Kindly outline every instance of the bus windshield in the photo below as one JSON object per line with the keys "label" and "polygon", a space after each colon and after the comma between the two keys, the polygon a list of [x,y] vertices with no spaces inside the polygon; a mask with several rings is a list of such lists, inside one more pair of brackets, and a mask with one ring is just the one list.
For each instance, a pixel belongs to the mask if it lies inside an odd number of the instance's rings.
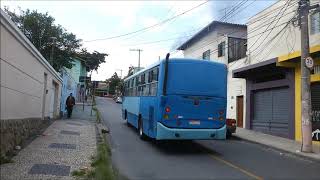
{"label": "bus windshield", "polygon": [[226,74],[227,74],[225,65],[221,64],[200,61],[198,62],[181,62],[177,61],[173,61],[169,62],[169,66],[167,88],[167,94],[193,95],[212,96],[217,97],[226,98]]}

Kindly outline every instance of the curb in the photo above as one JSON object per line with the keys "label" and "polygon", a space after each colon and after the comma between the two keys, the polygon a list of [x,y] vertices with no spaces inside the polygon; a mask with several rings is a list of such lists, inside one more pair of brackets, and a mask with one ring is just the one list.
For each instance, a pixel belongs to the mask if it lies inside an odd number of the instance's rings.
{"label": "curb", "polygon": [[[284,152],[297,157],[305,159],[311,161],[320,163],[318,162],[320,162],[320,158],[319,159],[307,156],[304,155],[299,153],[293,152],[283,149],[273,146],[272,146],[265,144],[252,140],[241,137],[235,134],[232,135],[232,136],[237,138],[241,140],[242,140],[256,144],[257,144],[267,147],[271,148],[275,150]],[[318,155],[320,156],[320,154]]]}

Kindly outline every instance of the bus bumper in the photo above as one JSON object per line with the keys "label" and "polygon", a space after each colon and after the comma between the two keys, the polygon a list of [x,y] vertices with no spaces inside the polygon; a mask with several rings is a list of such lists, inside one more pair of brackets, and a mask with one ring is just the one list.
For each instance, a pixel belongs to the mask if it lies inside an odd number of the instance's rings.
{"label": "bus bumper", "polygon": [[174,139],[179,140],[177,139],[190,140],[197,140],[204,139],[202,140],[209,139],[222,139],[220,140],[226,139],[226,125],[218,129],[183,129],[169,128],[158,122],[157,123],[157,132],[156,139],[159,140],[165,140]]}

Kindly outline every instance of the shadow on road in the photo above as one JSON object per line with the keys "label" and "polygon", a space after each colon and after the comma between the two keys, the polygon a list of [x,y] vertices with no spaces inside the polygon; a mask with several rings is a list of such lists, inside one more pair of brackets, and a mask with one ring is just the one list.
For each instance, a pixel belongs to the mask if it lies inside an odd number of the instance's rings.
{"label": "shadow on road", "polygon": [[[207,153],[213,154],[217,156],[221,156],[221,154],[200,144],[195,141],[191,140],[157,140],[149,138],[149,139],[145,140],[148,144],[161,153],[168,155],[173,155],[177,156],[182,155],[190,155],[195,154],[193,155],[209,154]],[[137,129],[131,125],[126,125],[128,124],[124,123],[124,126],[126,126],[131,130],[135,132],[138,135]],[[232,140],[239,140],[239,138],[233,136],[227,141]]]}

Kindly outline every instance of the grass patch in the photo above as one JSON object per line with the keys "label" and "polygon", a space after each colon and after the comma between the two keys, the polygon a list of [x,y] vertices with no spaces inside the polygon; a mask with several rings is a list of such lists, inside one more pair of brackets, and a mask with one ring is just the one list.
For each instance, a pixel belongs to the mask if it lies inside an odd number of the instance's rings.
{"label": "grass patch", "polygon": [[11,163],[15,162],[9,157],[5,156],[3,156],[1,155],[0,158],[0,164]]}
{"label": "grass patch", "polygon": [[101,123],[101,114],[99,110],[98,110],[96,106],[94,106],[93,109],[94,112],[95,110],[96,117],[96,121],[97,123]]}
{"label": "grass patch", "polygon": [[91,165],[94,169],[95,170],[93,174],[94,174],[95,179],[99,180],[106,179],[111,180],[115,179],[115,175],[111,164],[111,151],[107,143],[106,142],[105,138],[103,138],[103,142],[98,144],[98,152],[97,156],[94,160]]}
{"label": "grass patch", "polygon": [[77,170],[72,172],[72,174],[71,172],[72,176],[77,176],[78,177],[85,176],[86,175],[86,171],[82,169],[81,170]]}
{"label": "grass patch", "polygon": [[97,152],[96,156],[92,157],[91,169],[83,169],[75,171],[72,172],[72,176],[76,177],[76,179],[105,180],[115,180],[117,176],[115,171],[113,170],[111,162],[111,151],[106,141],[105,137],[103,137],[101,142],[97,145]]}

